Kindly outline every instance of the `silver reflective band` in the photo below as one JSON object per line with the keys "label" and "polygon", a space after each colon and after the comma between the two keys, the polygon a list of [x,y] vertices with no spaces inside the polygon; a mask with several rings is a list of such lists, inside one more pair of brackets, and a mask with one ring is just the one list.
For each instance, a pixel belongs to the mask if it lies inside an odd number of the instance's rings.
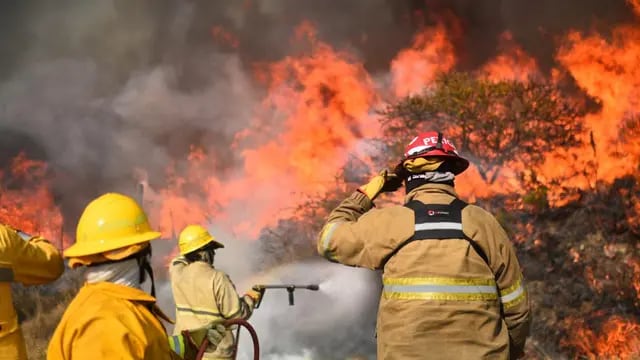
{"label": "silver reflective band", "polygon": [[462,230],[462,224],[453,222],[440,222],[436,223],[421,223],[415,225],[415,231],[430,230]]}
{"label": "silver reflective band", "polygon": [[220,313],[208,310],[202,309],[196,309],[187,307],[177,306],[176,308],[177,312],[185,312],[197,315],[215,316],[214,317],[220,316]]}
{"label": "silver reflective band", "polygon": [[17,233],[23,240],[28,241],[32,238],[33,238],[33,236],[24,232],[20,230],[17,230]]}
{"label": "silver reflective band", "polygon": [[501,297],[501,302],[503,303],[507,303],[519,297],[524,291],[524,289],[522,285],[520,285],[516,290],[506,295]]}
{"label": "silver reflective band", "polygon": [[14,274],[12,269],[10,268],[4,268],[0,267],[0,282],[12,282],[14,279]]}
{"label": "silver reflective band", "polygon": [[339,224],[341,222],[333,222],[327,225],[328,229],[325,229],[325,231],[323,235],[322,243],[323,249],[325,252],[329,250],[330,242],[331,236],[332,238],[333,233]]}
{"label": "silver reflective band", "polygon": [[497,294],[496,286],[478,285],[384,285],[384,290],[388,292],[400,292],[405,293],[409,292],[414,293],[454,293],[458,294],[462,293],[465,294],[474,293]]}

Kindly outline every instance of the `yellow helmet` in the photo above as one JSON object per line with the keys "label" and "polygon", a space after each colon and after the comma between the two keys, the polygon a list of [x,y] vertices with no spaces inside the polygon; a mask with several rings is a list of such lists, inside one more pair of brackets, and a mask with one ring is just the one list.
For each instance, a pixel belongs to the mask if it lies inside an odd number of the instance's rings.
{"label": "yellow helmet", "polygon": [[180,254],[183,255],[193,252],[213,242],[214,248],[224,248],[223,244],[215,240],[215,237],[210,234],[207,229],[199,225],[189,225],[180,233],[178,242]]}
{"label": "yellow helmet", "polygon": [[64,257],[73,258],[77,261],[70,261],[70,266],[79,265],[87,265],[108,260],[118,260],[141,251],[148,246],[148,242],[159,238],[161,234],[151,229],[146,214],[139,204],[133,198],[117,193],[107,193],[95,199],[87,205],[78,222],[75,244],[65,250]]}

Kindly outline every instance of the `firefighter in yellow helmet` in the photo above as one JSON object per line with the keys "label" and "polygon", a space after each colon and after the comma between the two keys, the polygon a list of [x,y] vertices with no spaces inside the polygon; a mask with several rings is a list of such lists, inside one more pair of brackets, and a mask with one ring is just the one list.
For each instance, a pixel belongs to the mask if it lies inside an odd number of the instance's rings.
{"label": "firefighter in yellow helmet", "polygon": [[[218,321],[226,319],[248,319],[261,296],[260,292],[252,290],[240,297],[228,275],[213,267],[215,251],[225,246],[217,241],[204,227],[197,225],[189,225],[180,233],[178,243],[180,255],[172,261],[170,271],[173,294],[176,306],[176,323],[174,329],[174,335],[183,330],[204,325],[211,321]],[[203,359],[232,359],[235,342],[232,331],[228,330],[223,340],[218,344],[217,348],[210,348],[205,354]]]}
{"label": "firefighter in yellow helmet", "polygon": [[[118,193],[107,193],[93,200],[85,209],[79,220],[76,237],[76,243],[64,252],[71,268],[86,267],[85,276],[86,282],[66,310],[49,343],[47,359],[190,359],[195,358],[197,347],[206,338],[215,345],[222,339],[225,329],[221,324],[208,323],[190,331],[190,335],[167,336],[166,331],[160,320],[170,321],[157,306],[154,292],[153,273],[150,264],[151,250],[150,241],[160,238],[160,233],[151,229],[144,211],[134,199]],[[151,282],[151,295],[140,289],[147,276]]]}
{"label": "firefighter in yellow helmet", "polygon": [[[468,168],[469,162],[458,155],[454,145],[439,132],[427,132],[416,136],[407,147],[403,158],[393,173],[383,171],[361,187],[332,211],[318,238],[318,251],[331,261],[383,271],[383,285],[377,321],[377,358],[382,360],[401,359],[513,359],[521,357],[529,331],[530,311],[520,266],[513,247],[502,227],[491,214],[477,206],[467,204],[458,198],[454,189],[454,177]],[[373,209],[373,202],[380,193],[396,191],[404,183],[406,190],[405,205]]]}
{"label": "firefighter in yellow helmet", "polygon": [[21,333],[13,303],[11,291],[11,282],[17,282],[27,285],[36,285],[48,283],[54,281],[60,277],[64,270],[64,265],[61,254],[54,246],[41,236],[34,236],[28,235],[7,225],[0,224],[0,360],[27,360],[27,355],[23,337]]}

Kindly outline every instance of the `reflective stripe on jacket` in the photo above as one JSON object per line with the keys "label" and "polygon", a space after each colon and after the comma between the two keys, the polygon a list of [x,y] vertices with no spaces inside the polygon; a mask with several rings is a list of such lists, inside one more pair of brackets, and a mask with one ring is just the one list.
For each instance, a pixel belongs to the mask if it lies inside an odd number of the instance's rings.
{"label": "reflective stripe on jacket", "polygon": [[[247,296],[240,297],[236,291],[235,286],[226,273],[217,270],[207,263],[200,261],[189,263],[181,256],[172,261],[170,270],[172,290],[176,306],[176,322],[174,328],[174,334],[179,334],[182,330],[201,327],[214,320],[242,318],[247,319],[251,316],[254,306],[253,300]],[[204,359],[232,359],[235,341],[232,328],[231,328],[216,349],[212,349],[205,353]]]}
{"label": "reflective stripe on jacket", "polygon": [[165,329],[159,319],[168,319],[155,305],[155,298],[141,290],[126,286],[107,282],[100,282],[93,284],[87,284],[83,286],[67,308],[49,343],[46,359],[53,360],[82,359],[98,360],[117,359],[147,360],[158,359],[180,359],[171,349]]}
{"label": "reflective stripe on jacket", "polygon": [[[417,223],[414,211],[406,206],[395,206],[373,210],[371,200],[357,191],[332,211],[318,239],[318,251],[330,260],[348,265],[384,270],[383,289],[380,302],[377,327],[378,359],[422,359],[427,352],[432,359],[473,358],[506,359],[522,352],[529,329],[530,315],[520,267],[512,245],[503,229],[491,214],[474,205],[467,205],[461,211],[459,220],[444,217],[446,221],[434,219]],[[453,187],[442,184],[426,184],[411,191],[406,197],[406,203],[417,201],[423,204],[448,205],[457,198]],[[458,234],[448,238],[410,240],[421,231],[440,231]]]}
{"label": "reflective stripe on jacket", "polygon": [[8,226],[0,224],[0,359],[23,360],[27,359],[25,346],[14,307],[11,291],[11,282],[19,282],[25,285],[36,285],[48,283],[57,280],[64,271],[64,264],[60,253],[54,246],[41,237],[31,237],[23,238],[18,231]]}

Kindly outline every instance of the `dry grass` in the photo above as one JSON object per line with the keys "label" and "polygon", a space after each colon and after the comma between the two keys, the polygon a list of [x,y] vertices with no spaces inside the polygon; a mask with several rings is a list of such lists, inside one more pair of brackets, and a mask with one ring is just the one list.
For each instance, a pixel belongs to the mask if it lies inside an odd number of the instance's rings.
{"label": "dry grass", "polygon": [[67,270],[59,280],[52,284],[41,286],[25,287],[18,285],[13,286],[14,303],[16,307],[25,339],[29,360],[46,360],[46,351],[49,341],[67,306],[75,295],[82,282],[82,274],[77,271]]}

